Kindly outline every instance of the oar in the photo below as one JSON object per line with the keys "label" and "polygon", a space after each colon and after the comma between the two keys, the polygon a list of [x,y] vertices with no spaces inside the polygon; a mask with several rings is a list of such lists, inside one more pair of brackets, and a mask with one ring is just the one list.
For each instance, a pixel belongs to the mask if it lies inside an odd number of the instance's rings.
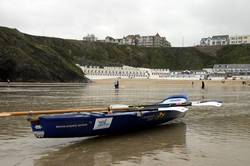
{"label": "oar", "polygon": [[218,101],[213,100],[209,101],[194,101],[190,103],[192,103],[191,106],[211,106],[220,107],[222,105],[222,101]]}
{"label": "oar", "polygon": [[171,96],[165,99],[159,103],[158,102],[159,106],[161,104],[176,104],[176,106],[214,106],[219,107],[223,104],[221,103],[223,102],[215,100],[199,101],[188,101],[188,97],[184,95],[173,95],[175,96]]}
{"label": "oar", "polygon": [[141,110],[139,111],[145,110],[149,110],[147,111],[153,110],[157,110],[159,106],[160,107],[169,107],[182,106],[186,106],[190,105],[190,102],[189,102],[181,105],[172,103],[173,104],[163,104],[145,105],[135,105],[133,106],[116,104],[118,105],[110,105],[109,107],[97,108],[89,108],[75,109],[71,109],[53,110],[47,110],[33,111],[29,111],[11,112],[0,112],[0,117],[19,116],[31,115],[50,114],[70,113],[75,112],[109,112],[111,113],[113,111],[136,111]]}
{"label": "oar", "polygon": [[0,117],[17,116],[33,115],[48,114],[58,114],[63,113],[80,112],[104,112],[110,110],[107,108],[85,108],[83,109],[70,109],[54,110],[49,110],[33,111],[28,111],[12,112],[2,112],[0,113]]}
{"label": "oar", "polygon": [[[31,115],[50,114],[70,113],[73,112],[103,112],[122,111],[129,111],[127,110],[133,111],[146,109],[149,110],[154,110],[158,108],[157,104],[161,104],[161,107],[168,107],[181,106],[179,102],[178,103],[178,98],[182,101],[187,101],[187,97],[182,95],[178,95],[180,96],[171,96],[165,99],[161,102],[156,104],[150,105],[136,105],[132,106],[124,105],[112,105],[108,107],[104,108],[92,108],[76,109],[72,109],[54,110],[50,110],[32,111],[12,112],[2,112],[0,113],[0,117],[19,116]],[[184,106],[188,106],[186,105],[181,105]]]}
{"label": "oar", "polygon": [[[217,106],[218,107],[222,105],[222,102],[219,101],[194,101],[194,102],[188,102],[186,98],[184,99],[183,100],[181,99],[182,102],[184,102],[184,103],[181,103],[179,99],[178,100],[175,100],[175,99],[173,100],[171,99],[171,97],[168,98],[159,103],[153,105],[134,105],[134,106],[129,106],[129,105],[112,105],[106,108],[83,108],[84,109],[42,110],[42,111],[2,112],[0,113],[0,117],[9,117],[10,116],[40,115],[40,114],[60,114],[60,113],[72,113],[72,112],[112,112],[112,111],[144,111],[144,110],[150,111],[150,110],[156,110],[160,108],[166,108],[166,107],[180,107],[180,106]],[[174,103],[174,100],[176,101],[176,103]],[[166,101],[169,101],[169,102],[166,102]],[[185,100],[186,102],[184,102]],[[175,97],[172,97],[175,98]]]}
{"label": "oar", "polygon": [[112,105],[111,104],[109,108],[112,110],[127,110],[127,109],[132,111],[135,110],[140,110],[157,109],[162,107],[166,108],[167,107],[177,107],[194,106],[212,106],[219,107],[223,104],[222,103],[221,101],[210,100],[212,101],[191,101],[193,102],[188,101],[184,103],[177,103],[161,104],[161,103],[149,105],[133,105],[133,106],[118,104]]}

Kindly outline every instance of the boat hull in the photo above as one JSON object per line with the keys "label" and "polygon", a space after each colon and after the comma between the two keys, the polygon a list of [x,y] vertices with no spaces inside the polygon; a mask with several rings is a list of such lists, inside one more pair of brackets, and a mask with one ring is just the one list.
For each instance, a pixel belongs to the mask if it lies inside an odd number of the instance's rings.
{"label": "boat hull", "polygon": [[84,137],[89,136],[104,135],[116,133],[125,132],[131,130],[136,130],[141,128],[148,127],[156,125],[165,123],[184,116],[186,111],[181,111],[171,110],[167,109],[167,110],[146,111],[124,112],[117,112],[109,114],[107,113],[78,113],[64,114],[48,116],[42,116],[35,120],[31,120],[31,125],[33,132],[37,138],[55,138],[78,137]]}

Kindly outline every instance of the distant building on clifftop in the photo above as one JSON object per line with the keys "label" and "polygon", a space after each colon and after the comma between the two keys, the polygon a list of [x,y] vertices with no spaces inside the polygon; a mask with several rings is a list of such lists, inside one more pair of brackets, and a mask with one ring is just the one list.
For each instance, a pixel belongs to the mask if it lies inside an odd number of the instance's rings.
{"label": "distant building on clifftop", "polygon": [[167,41],[165,37],[161,37],[158,33],[156,35],[148,36],[140,36],[139,34],[133,35],[128,35],[122,38],[120,38],[116,39],[110,36],[108,36],[103,40],[97,40],[97,39],[93,34],[91,35],[88,34],[86,37],[83,37],[83,41],[96,42],[112,43],[120,45],[130,45],[146,47],[171,47],[171,43],[168,41]]}
{"label": "distant building on clifftop", "polygon": [[231,45],[242,44],[250,44],[250,35],[236,35],[234,36],[230,36],[230,43]]}
{"label": "distant building on clifftop", "polygon": [[87,36],[83,37],[83,41],[86,41],[93,42],[97,41],[97,39],[94,34],[88,34]]}
{"label": "distant building on clifftop", "polygon": [[133,35],[126,35],[128,36],[121,38],[123,39],[115,39],[109,36],[105,38],[105,42],[108,43],[116,43],[120,45],[132,45],[146,47],[171,47],[171,46],[170,42],[167,41],[165,37],[161,37],[158,33],[156,35],[148,36],[140,36],[139,34]]}
{"label": "distant building on clifftop", "polygon": [[231,45],[248,44],[250,44],[250,35],[237,35],[233,36],[225,35],[217,35],[219,36],[215,36],[204,38],[203,37],[200,41],[200,46],[214,46]]}
{"label": "distant building on clifftop", "polygon": [[138,44],[139,46],[150,47],[171,47],[171,46],[170,42],[167,41],[165,37],[161,37],[158,33],[154,36],[141,36],[139,39]]}
{"label": "distant building on clifftop", "polygon": [[216,35],[218,36],[214,36],[206,38],[202,38],[200,42],[200,46],[215,46],[228,45],[229,43],[229,35]]}
{"label": "distant building on clifftop", "polygon": [[207,37],[209,38],[202,38],[200,42],[200,46],[210,46],[211,44],[211,37]]}
{"label": "distant building on clifftop", "polygon": [[115,43],[115,39],[109,36],[108,35],[105,39],[105,43]]}

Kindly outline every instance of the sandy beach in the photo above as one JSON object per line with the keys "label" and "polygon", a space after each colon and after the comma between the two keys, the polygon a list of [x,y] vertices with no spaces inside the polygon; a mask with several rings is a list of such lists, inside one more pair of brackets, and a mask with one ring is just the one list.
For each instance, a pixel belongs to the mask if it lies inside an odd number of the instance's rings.
{"label": "sandy beach", "polygon": [[[182,87],[188,86],[192,86],[192,81],[194,87],[201,86],[202,81],[204,81],[206,87],[219,86],[250,86],[250,81],[246,81],[246,85],[244,85],[242,84],[243,80],[227,80],[223,81],[219,80],[159,80],[145,79],[147,80],[139,79],[120,79],[119,81],[122,88],[122,85],[137,86],[143,83],[144,85],[153,86],[157,85],[158,86],[164,85],[164,86],[168,85],[169,86],[184,86]],[[114,79],[104,79],[102,80],[91,80],[95,83],[98,83],[111,84],[116,80]]]}

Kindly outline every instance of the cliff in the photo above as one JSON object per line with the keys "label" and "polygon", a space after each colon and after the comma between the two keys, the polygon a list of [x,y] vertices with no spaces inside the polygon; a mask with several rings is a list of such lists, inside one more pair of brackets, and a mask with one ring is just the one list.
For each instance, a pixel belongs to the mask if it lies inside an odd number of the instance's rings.
{"label": "cliff", "polygon": [[7,77],[13,81],[59,82],[82,82],[86,81],[82,72],[75,64],[88,65],[111,66],[116,66],[127,65],[137,67],[160,68],[168,68],[172,70],[193,69],[201,69],[205,67],[211,67],[217,63],[250,63],[250,46],[248,45],[229,46],[219,47],[190,47],[178,48],[174,47],[168,48],[150,48],[111,44],[107,43],[89,42],[48,37],[34,36],[22,33],[17,30],[4,27],[0,27],[0,81],[6,81]]}

